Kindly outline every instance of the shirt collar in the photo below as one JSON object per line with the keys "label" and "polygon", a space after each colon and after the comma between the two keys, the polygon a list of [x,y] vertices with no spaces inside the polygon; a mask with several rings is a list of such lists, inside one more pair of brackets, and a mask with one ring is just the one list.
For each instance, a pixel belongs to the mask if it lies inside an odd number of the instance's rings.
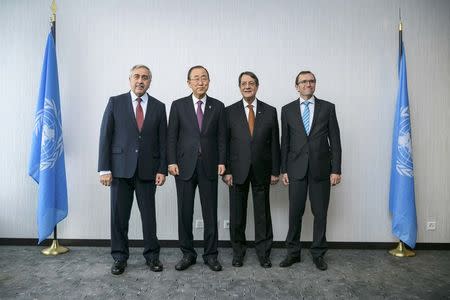
{"label": "shirt collar", "polygon": [[203,104],[205,104],[207,96],[205,93],[205,96],[203,98],[199,99],[198,99],[193,95],[195,94],[192,94],[192,98],[194,102],[194,103],[196,106],[198,101],[202,101]]}
{"label": "shirt collar", "polygon": [[299,96],[300,101],[300,105],[304,103],[305,101],[309,101],[309,103],[314,105],[315,101],[315,99],[314,94],[310,99],[306,100],[300,97]]}
{"label": "shirt collar", "polygon": [[[250,104],[253,105],[253,109],[256,110],[258,99],[255,97],[254,101]],[[243,98],[242,101],[245,109],[246,107],[247,109],[248,104],[249,105]]]}
{"label": "shirt collar", "polygon": [[145,103],[148,101],[148,95],[146,92],[143,96],[139,97],[136,95],[135,95],[133,91],[130,91],[130,93],[132,101],[136,101],[137,98],[141,98],[142,102]]}

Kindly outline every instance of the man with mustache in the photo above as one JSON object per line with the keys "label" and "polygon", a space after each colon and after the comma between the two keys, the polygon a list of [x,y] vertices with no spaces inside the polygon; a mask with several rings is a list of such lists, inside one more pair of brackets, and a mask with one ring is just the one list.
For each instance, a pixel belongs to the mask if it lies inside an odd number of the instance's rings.
{"label": "man with mustache", "polygon": [[128,238],[128,226],[133,200],[133,196],[135,192],[142,222],[144,246],[143,256],[152,271],[157,272],[164,270],[159,258],[160,246],[156,234],[155,194],[157,186],[163,186],[167,173],[166,148],[166,139],[167,123],[165,105],[147,93],[152,77],[150,69],[144,65],[137,65],[131,68],[129,78],[131,91],[117,96],[111,97],[105,110],[103,117],[100,134],[98,171],[100,172],[100,182],[105,186],[110,186],[111,196],[111,254],[114,260],[111,273],[115,275],[123,274],[129,257]]}
{"label": "man with mustache", "polygon": [[280,171],[280,156],[279,129],[276,109],[256,98],[259,82],[258,77],[252,72],[247,71],[240,74],[238,82],[243,99],[226,108],[227,124],[227,163],[226,174],[223,179],[229,187],[230,197],[230,237],[233,250],[232,266],[241,267],[246,253],[246,239],[245,234],[247,210],[247,203],[250,183],[252,188],[255,228],[255,248],[260,264],[264,269],[272,266],[270,256],[273,239],[273,235],[269,196],[270,192],[270,185],[278,183]]}
{"label": "man with mustache", "polygon": [[202,66],[195,66],[189,69],[187,76],[187,83],[192,91],[191,95],[174,101],[171,106],[168,129],[168,168],[171,175],[175,176],[177,192],[178,214],[178,228],[180,247],[184,257],[176,264],[175,269],[179,271],[184,270],[196,263],[197,254],[193,245],[193,236],[192,229],[195,191],[198,185],[204,225],[204,248],[203,259],[212,271],[221,271],[222,267],[217,258],[218,254],[217,247],[218,242],[217,203],[218,175],[223,175],[225,168],[226,151],[225,138],[225,121],[224,104],[218,100],[206,95],[210,80],[208,71]]}

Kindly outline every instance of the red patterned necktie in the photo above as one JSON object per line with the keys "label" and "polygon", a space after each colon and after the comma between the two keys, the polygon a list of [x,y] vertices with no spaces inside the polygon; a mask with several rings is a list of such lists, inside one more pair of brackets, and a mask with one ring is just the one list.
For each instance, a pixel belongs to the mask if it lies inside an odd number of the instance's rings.
{"label": "red patterned necktie", "polygon": [[144,118],[143,109],[141,105],[142,98],[138,98],[136,99],[138,103],[137,102],[136,113],[136,120],[139,131],[141,131],[144,122]]}

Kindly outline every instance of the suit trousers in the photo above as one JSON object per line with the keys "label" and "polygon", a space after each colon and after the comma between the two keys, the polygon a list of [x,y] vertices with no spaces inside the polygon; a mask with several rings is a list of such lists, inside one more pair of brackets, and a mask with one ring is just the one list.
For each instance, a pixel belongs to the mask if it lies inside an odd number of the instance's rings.
{"label": "suit trousers", "polygon": [[129,257],[128,233],[129,225],[129,221],[133,200],[133,195],[135,191],[141,217],[144,243],[144,250],[143,255],[147,261],[159,258],[160,247],[156,232],[155,194],[156,189],[155,180],[140,180],[136,172],[132,178],[113,178],[111,189],[111,255],[116,260],[126,261]]}
{"label": "suit trousers", "polygon": [[313,179],[309,170],[307,176],[300,180],[290,178],[289,189],[289,226],[286,243],[288,255],[294,257],[300,257],[301,248],[300,237],[302,225],[302,217],[304,213],[308,190],[311,207],[311,210],[314,217],[313,232],[313,240],[310,251],[313,257],[316,258],[323,256],[327,251],[326,232],[327,216],[330,194],[330,182],[329,178],[325,180],[319,181]]}
{"label": "suit trousers", "polygon": [[218,236],[217,213],[217,196],[218,178],[212,180],[207,177],[204,169],[202,157],[200,155],[197,160],[196,167],[193,176],[188,180],[183,180],[176,178],[176,184],[178,204],[178,230],[180,246],[184,256],[189,256],[196,259],[197,254],[194,248],[193,241],[193,234],[192,230],[194,206],[195,192],[198,185],[204,226],[204,250],[203,259],[206,260],[211,257],[217,257],[218,253]]}
{"label": "suit trousers", "polygon": [[269,196],[270,192],[270,177],[263,183],[255,183],[255,175],[251,166],[249,174],[243,184],[234,184],[229,188],[230,198],[230,238],[233,250],[233,256],[243,258],[246,252],[246,239],[245,232],[246,228],[247,206],[250,183],[252,188],[254,214],[255,232],[255,248],[258,258],[261,260],[269,257],[271,251],[273,240],[273,233],[271,217]]}

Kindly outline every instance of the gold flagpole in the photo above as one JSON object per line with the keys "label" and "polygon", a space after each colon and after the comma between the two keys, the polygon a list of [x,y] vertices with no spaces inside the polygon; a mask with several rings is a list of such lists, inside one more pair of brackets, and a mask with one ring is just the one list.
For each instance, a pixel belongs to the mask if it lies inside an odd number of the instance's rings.
{"label": "gold flagpole", "polygon": [[[415,252],[408,249],[406,247],[402,241],[400,239],[398,246],[394,249],[390,250],[389,252],[392,256],[401,257],[411,257],[415,256]],[[402,54],[402,35],[403,25],[401,19],[401,11],[399,7],[399,58]]]}
{"label": "gold flagpole", "polygon": [[[55,256],[61,254],[68,253],[69,249],[65,247],[60,245],[57,238],[57,227],[55,224],[54,233],[54,238],[50,247],[42,249],[41,253],[47,256]],[[51,27],[52,33],[54,36],[55,42],[56,40],[56,7],[57,9],[55,0],[53,0],[51,5],[52,15],[50,19],[51,23]]]}

